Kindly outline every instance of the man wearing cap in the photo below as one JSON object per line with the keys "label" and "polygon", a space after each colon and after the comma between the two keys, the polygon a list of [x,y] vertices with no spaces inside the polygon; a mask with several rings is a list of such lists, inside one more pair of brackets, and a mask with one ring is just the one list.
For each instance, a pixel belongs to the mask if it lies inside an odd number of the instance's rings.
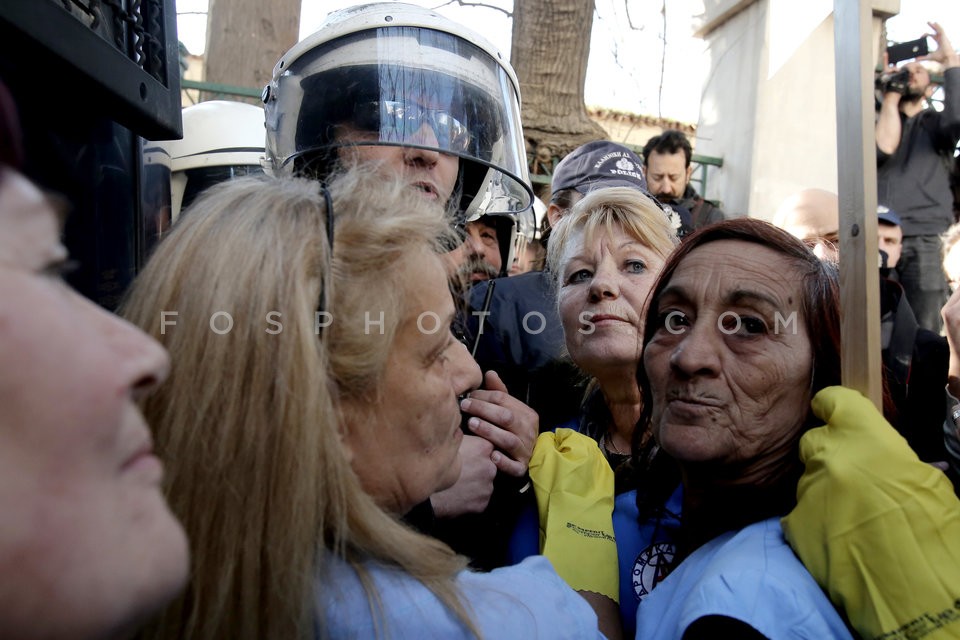
{"label": "man wearing cap", "polygon": [[895,268],[900,258],[902,247],[903,233],[900,219],[896,212],[881,204],[878,208],[878,245],[879,249],[885,257],[881,263],[881,272],[887,277],[895,278]]}

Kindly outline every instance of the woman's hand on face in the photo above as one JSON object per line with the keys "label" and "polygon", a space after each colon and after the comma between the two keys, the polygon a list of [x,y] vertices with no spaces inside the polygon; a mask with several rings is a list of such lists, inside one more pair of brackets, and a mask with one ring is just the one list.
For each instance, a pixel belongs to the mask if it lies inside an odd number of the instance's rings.
{"label": "woman's hand on face", "polygon": [[488,371],[484,378],[484,389],[473,391],[461,403],[461,409],[472,416],[467,425],[473,433],[486,439],[496,448],[490,458],[500,471],[516,477],[522,477],[527,471],[528,465],[539,430],[539,416],[532,408],[510,395],[496,372]]}

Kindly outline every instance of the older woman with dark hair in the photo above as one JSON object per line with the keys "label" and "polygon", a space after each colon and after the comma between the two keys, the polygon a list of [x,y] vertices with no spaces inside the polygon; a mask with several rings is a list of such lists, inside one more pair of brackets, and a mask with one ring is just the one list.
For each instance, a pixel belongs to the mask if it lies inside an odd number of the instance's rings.
{"label": "older woman with dark hair", "polygon": [[646,318],[639,386],[643,393],[643,432],[638,434],[630,481],[639,490],[618,499],[615,520],[622,578],[633,588],[634,600],[620,603],[627,628],[632,627],[631,610],[636,604],[637,637],[646,639],[716,637],[851,637],[838,613],[786,544],[778,521],[795,505],[797,483],[804,469],[797,450],[800,437],[818,422],[810,408],[811,397],[822,388],[839,383],[839,310],[837,281],[833,267],[817,259],[802,243],[768,223],[743,218],[710,226],[693,234],[670,256],[654,288]]}

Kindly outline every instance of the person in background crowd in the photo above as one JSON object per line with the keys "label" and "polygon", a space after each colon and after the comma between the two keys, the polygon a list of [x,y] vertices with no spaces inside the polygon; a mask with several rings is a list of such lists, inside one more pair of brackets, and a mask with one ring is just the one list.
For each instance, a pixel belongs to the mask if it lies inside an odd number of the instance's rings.
{"label": "person in background crowd", "polygon": [[464,243],[452,252],[454,261],[458,264],[457,271],[457,277],[463,281],[472,284],[500,276],[502,272],[502,260],[495,216],[483,216],[476,220],[466,223]]}
{"label": "person in background crowd", "polygon": [[[467,335],[476,346],[475,357],[482,368],[497,371],[511,394],[523,400],[539,413],[541,425],[546,428],[575,419],[579,414],[586,380],[565,351],[563,329],[556,307],[555,276],[548,268],[477,286],[472,290],[467,325]],[[646,189],[641,160],[626,147],[609,141],[595,141],[580,146],[563,158],[556,167],[552,177],[550,202],[545,213],[546,229],[542,240],[548,247],[551,230],[577,201],[594,189],[618,186],[642,190]]]}
{"label": "person in background crowd", "polygon": [[886,278],[892,276],[896,273],[894,270],[901,256],[903,234],[900,219],[896,212],[883,205],[879,205],[877,210],[878,220],[878,246],[882,254],[881,267]]}
{"label": "person in background crowd", "polygon": [[802,190],[789,196],[780,203],[773,217],[773,223],[806,244],[819,259],[834,262],[839,262],[839,206],[836,193],[816,188]]}
{"label": "person in background crowd", "polygon": [[637,189],[626,187],[610,187],[589,192],[554,226],[547,259],[557,292],[558,307],[568,352],[576,365],[593,379],[579,417],[565,425],[595,439],[614,470],[629,457],[635,429],[641,413],[640,391],[634,374],[640,361],[639,347],[648,295],[664,262],[678,242],[668,218],[653,199]]}
{"label": "person in background crowd", "polygon": [[944,424],[944,439],[947,455],[948,473],[953,483],[956,494],[960,497],[960,295],[956,289],[942,310],[946,338],[949,344],[949,363],[946,387],[946,418]]}
{"label": "person in background crowd", "polygon": [[[359,168],[332,179],[326,191],[316,181],[290,178],[237,179],[208,189],[166,238],[134,284],[123,312],[167,345],[174,361],[169,377],[144,407],[156,428],[157,448],[171,457],[168,494],[189,533],[197,561],[186,593],[147,631],[145,638],[174,640],[434,637],[599,638],[597,614],[540,557],[487,574],[463,571],[466,559],[402,522],[402,516],[457,480],[460,474],[461,408],[483,423],[502,411],[490,391],[479,390],[481,371],[449,329],[455,310],[439,254],[452,232],[439,203],[427,203],[401,183]],[[506,432],[495,444],[518,460],[531,454],[514,451],[524,443]],[[230,329],[216,323],[229,309]],[[379,331],[370,329],[370,317],[379,318]]]}
{"label": "person in background crowd", "polygon": [[534,216],[525,218],[521,225],[520,232],[522,243],[518,251],[516,259],[511,267],[508,275],[514,276],[533,271],[542,271],[545,266],[546,247],[542,240],[542,233],[547,207],[539,197],[536,197],[533,206]]}
{"label": "person in background crowd", "polygon": [[650,138],[643,147],[644,166],[647,183],[652,194],[662,203],[678,206],[690,212],[692,228],[699,228],[705,225],[727,219],[726,214],[717,206],[701,197],[690,184],[693,168],[692,163],[692,148],[686,136],[680,131],[668,129],[661,134]]}
{"label": "person in background crowd", "polygon": [[165,471],[154,452],[151,433],[135,403],[148,395],[165,379],[170,362],[162,348],[139,330],[72,291],[60,278],[70,261],[60,241],[64,204],[42,191],[18,171],[24,156],[12,97],[0,83],[0,393],[0,510],[0,636],[22,640],[89,640],[130,637],[142,623],[182,590],[189,568],[186,536],[164,500],[160,485]]}
{"label": "person in background crowd", "polygon": [[147,142],[143,146],[144,219],[145,223],[143,255],[149,255],[155,245],[177,220],[181,212],[206,188],[221,181],[241,176],[263,173],[264,151],[264,112],[262,108],[247,103],[221,100],[210,100],[182,108],[183,139]]}
{"label": "person in background crowd", "polygon": [[[960,58],[939,24],[931,21],[932,37],[938,44],[937,50],[928,55],[905,64],[899,71],[883,77],[883,96],[876,124],[878,200],[896,211],[902,220],[903,250],[897,268],[900,283],[921,327],[936,332],[940,330],[940,310],[947,298],[947,286],[940,267],[940,235],[954,222],[952,196],[949,181],[949,164],[960,136]],[[934,90],[929,71],[920,60],[937,62],[943,67],[944,85],[943,111],[927,108],[927,100]]]}
{"label": "person in background crowd", "polygon": [[182,110],[183,138],[179,140],[160,141],[151,145],[169,155],[171,177],[171,222],[176,222],[181,211],[190,205],[203,190],[226,179],[263,173],[264,156],[264,109],[247,103],[221,100],[210,100],[186,107]]}
{"label": "person in background crowd", "polygon": [[[946,459],[941,431],[942,419],[942,390],[946,378],[949,352],[946,341],[937,334],[919,327],[899,285],[893,280],[883,277],[880,267],[881,350],[890,406],[884,407],[887,418],[904,437],[923,461],[939,463]],[[818,258],[834,262],[839,261],[839,200],[837,194],[821,189],[805,189],[785,199],[777,209],[773,222],[810,247]],[[882,226],[879,220],[895,221],[888,211],[878,213],[878,228]]]}
{"label": "person in background crowd", "polygon": [[960,156],[955,156],[951,165],[950,182],[953,199],[953,219],[960,222]]}
{"label": "person in background crowd", "polygon": [[956,291],[960,286],[960,247],[957,246],[960,241],[960,223],[955,223],[948,228],[941,238],[942,246],[941,250],[942,256],[942,268],[947,281],[952,291]]}

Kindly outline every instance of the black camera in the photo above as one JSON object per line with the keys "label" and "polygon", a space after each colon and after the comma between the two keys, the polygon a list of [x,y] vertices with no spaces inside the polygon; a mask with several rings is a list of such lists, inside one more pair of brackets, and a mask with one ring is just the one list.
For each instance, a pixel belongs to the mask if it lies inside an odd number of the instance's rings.
{"label": "black camera", "polygon": [[903,95],[907,94],[909,90],[910,74],[909,70],[904,69],[882,78],[882,90],[885,92],[894,92]]}

